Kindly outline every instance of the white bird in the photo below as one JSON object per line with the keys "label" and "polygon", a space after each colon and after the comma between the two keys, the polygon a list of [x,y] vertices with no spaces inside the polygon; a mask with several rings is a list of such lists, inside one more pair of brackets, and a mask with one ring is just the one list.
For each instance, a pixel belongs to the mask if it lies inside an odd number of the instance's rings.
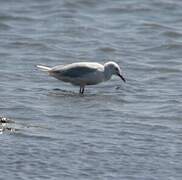
{"label": "white bird", "polygon": [[90,62],[82,62],[74,63],[66,65],[61,65],[55,66],[51,68],[46,66],[41,65],[37,65],[37,67],[41,69],[43,71],[47,71],[49,75],[54,77],[65,82],[68,82],[74,85],[79,86],[80,86],[80,90],[79,93],[82,94],[84,93],[84,89],[86,85],[93,85],[106,81],[110,79],[112,75],[116,75],[119,76],[125,83],[125,80],[121,73],[121,70],[118,64],[112,61],[111,61],[109,62],[108,62],[103,65],[98,63]]}

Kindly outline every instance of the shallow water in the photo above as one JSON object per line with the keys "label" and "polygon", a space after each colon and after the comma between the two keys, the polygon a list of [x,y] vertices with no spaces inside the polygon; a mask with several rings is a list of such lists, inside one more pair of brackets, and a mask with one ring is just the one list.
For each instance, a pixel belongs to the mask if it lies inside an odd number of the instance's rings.
{"label": "shallow water", "polygon": [[[0,157],[1,161],[0,166],[1,179],[113,179],[154,179],[158,180],[175,179],[182,179],[182,93],[181,75],[182,71],[181,55],[182,39],[182,2],[177,0],[128,1],[110,0],[93,1],[83,0],[71,0],[21,1],[2,0],[0,7],[0,100],[0,115],[10,119],[14,122],[0,123]],[[81,61],[94,61],[103,63],[109,60],[113,60],[119,63],[127,81],[126,85],[116,77],[105,83],[87,88],[84,97],[78,94],[79,88],[61,82],[35,69],[35,64],[43,64],[51,66]]]}

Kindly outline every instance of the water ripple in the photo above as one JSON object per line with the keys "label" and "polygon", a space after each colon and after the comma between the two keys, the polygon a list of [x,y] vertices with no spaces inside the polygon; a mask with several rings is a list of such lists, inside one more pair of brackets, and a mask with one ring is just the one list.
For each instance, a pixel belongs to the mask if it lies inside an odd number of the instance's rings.
{"label": "water ripple", "polygon": [[[0,68],[0,115],[13,121],[4,121],[8,119],[0,119],[0,132],[1,146],[0,151],[1,167],[1,179],[60,179],[170,179],[181,179],[181,148],[182,140],[181,132],[182,128],[181,113],[182,94],[181,75],[182,68],[181,63],[181,35],[182,31],[181,24],[182,13],[181,8],[181,1],[166,1],[162,0],[154,1],[134,0],[130,1],[108,0],[67,0],[21,1],[1,0],[0,13]],[[78,95],[79,88],[59,81],[36,69],[35,64],[44,64],[51,67],[58,64],[66,64],[81,61],[88,61],[104,63],[111,60],[116,61],[121,67],[123,75],[126,79],[126,83],[122,83],[120,79],[113,76],[110,81],[95,86],[87,87],[84,96]]]}

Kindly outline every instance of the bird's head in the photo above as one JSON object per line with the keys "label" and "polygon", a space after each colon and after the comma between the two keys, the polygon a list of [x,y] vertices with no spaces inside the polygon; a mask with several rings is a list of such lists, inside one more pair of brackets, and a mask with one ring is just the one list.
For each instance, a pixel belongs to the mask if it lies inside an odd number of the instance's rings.
{"label": "bird's head", "polygon": [[114,75],[116,75],[120,77],[125,83],[127,81],[125,79],[122,75],[121,70],[118,64],[112,61],[110,61],[106,63],[105,62],[104,66],[106,70],[107,73],[111,75],[109,76]]}

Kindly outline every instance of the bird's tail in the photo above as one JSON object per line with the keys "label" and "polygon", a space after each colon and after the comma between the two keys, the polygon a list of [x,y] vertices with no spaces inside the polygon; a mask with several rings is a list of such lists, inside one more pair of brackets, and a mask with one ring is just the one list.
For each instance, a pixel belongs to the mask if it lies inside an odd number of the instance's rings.
{"label": "bird's tail", "polygon": [[51,69],[51,68],[46,66],[40,65],[36,65],[36,67],[37,67],[42,71],[50,71]]}

